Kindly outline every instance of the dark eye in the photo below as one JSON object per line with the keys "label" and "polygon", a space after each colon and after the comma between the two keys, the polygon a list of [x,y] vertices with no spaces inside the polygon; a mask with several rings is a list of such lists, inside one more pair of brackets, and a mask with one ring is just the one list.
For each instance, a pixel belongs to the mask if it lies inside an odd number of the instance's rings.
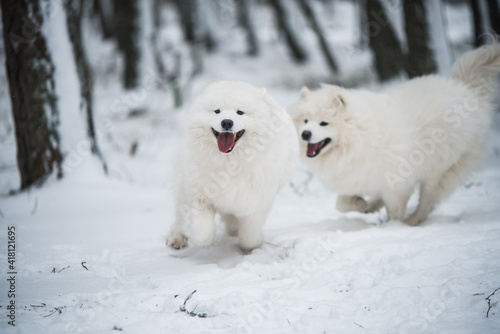
{"label": "dark eye", "polygon": [[243,115],[245,113],[243,111],[239,110],[237,110],[237,114],[239,115]]}
{"label": "dark eye", "polygon": [[320,123],[320,126],[327,126],[329,123],[323,121],[323,122]]}
{"label": "dark eye", "polygon": [[307,118],[306,120],[305,118],[304,123],[306,123],[307,125],[308,121]]}
{"label": "dark eye", "polygon": [[215,114],[219,114],[220,113],[220,109],[216,109],[215,111],[214,109]]}

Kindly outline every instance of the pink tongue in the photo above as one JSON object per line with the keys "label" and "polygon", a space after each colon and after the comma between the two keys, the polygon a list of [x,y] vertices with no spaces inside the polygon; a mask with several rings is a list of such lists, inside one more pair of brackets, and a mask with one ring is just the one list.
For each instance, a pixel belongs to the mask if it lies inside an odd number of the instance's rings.
{"label": "pink tongue", "polygon": [[317,143],[309,143],[307,147],[307,155],[310,156],[314,156],[316,152],[319,148],[321,144],[321,142]]}
{"label": "pink tongue", "polygon": [[225,153],[226,153],[233,147],[235,140],[236,134],[231,132],[221,132],[218,137],[217,143],[219,148],[220,152]]}

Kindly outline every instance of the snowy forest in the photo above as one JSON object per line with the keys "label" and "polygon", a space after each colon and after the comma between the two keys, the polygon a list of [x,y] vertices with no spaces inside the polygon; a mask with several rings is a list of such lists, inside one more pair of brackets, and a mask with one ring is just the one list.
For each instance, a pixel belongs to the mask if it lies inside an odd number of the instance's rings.
{"label": "snowy forest", "polygon": [[[467,51],[498,40],[500,33],[500,0],[1,0],[0,50],[0,331],[68,333],[138,332],[145,333],[441,333],[500,333],[500,204],[500,108],[498,104],[486,158],[481,168],[433,213],[427,222],[415,229],[398,222],[381,223],[380,213],[339,213],[335,207],[336,194],[326,189],[304,165],[299,164],[290,183],[279,194],[264,228],[265,244],[248,255],[240,253],[236,240],[217,232],[215,244],[208,248],[190,248],[176,252],[165,246],[165,238],[175,216],[174,188],[176,160],[181,146],[183,119],[194,97],[215,79],[238,80],[266,87],[270,95],[286,108],[297,101],[301,87],[317,88],[322,82],[377,91],[426,74],[450,75],[453,62]],[[16,231],[14,259],[7,247],[12,226]],[[409,206],[415,207],[418,199],[413,195]],[[10,306],[15,299],[14,319]],[[15,275],[16,285],[7,280]]]}

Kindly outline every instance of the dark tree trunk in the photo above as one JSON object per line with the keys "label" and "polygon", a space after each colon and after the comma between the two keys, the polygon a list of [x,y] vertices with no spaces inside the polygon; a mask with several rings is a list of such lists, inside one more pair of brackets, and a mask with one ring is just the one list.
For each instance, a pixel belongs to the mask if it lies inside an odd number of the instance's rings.
{"label": "dark tree trunk", "polygon": [[380,80],[385,81],[395,77],[405,68],[405,58],[403,54],[398,40],[389,18],[380,0],[366,0],[365,7],[368,18],[368,22],[365,28],[369,36],[369,43],[374,55],[375,61],[375,66]]}
{"label": "dark tree trunk", "polygon": [[91,151],[100,159],[103,164],[105,172],[107,168],[102,155],[98,147],[93,116],[93,84],[88,62],[83,45],[81,27],[81,23],[84,1],[80,0],[67,0],[64,5],[67,15],[67,21],[68,33],[71,43],[77,72],[80,84],[80,90],[81,98],[80,109],[85,115],[86,119],[87,131],[91,147]]}
{"label": "dark tree trunk", "polygon": [[16,136],[17,150],[17,161],[21,179],[21,189],[26,189],[33,185],[41,184],[45,177],[56,171],[58,177],[62,177],[62,155],[60,149],[60,140],[57,128],[59,121],[59,116],[57,108],[54,79],[54,66],[43,35],[40,33],[43,17],[38,0],[1,0],[3,32],[6,56],[6,64]]}
{"label": "dark tree trunk", "polygon": [[285,37],[286,42],[291,53],[292,57],[296,62],[301,63],[307,60],[307,54],[296,36],[293,31],[283,4],[282,0],[269,0],[269,4],[270,4],[274,11],[277,22],[279,28],[283,33]]}
{"label": "dark tree trunk", "polygon": [[324,36],[324,34],[309,1],[307,0],[298,0],[299,5],[305,16],[307,20],[311,26],[318,39],[320,46],[320,48],[332,73],[336,73],[338,69],[336,62],[332,53],[330,49],[327,41]]}
{"label": "dark tree trunk", "polygon": [[477,48],[483,44],[482,37],[484,36],[483,21],[482,15],[481,12],[480,5],[477,0],[469,0],[469,2],[471,9],[473,17],[474,29],[474,44]]}
{"label": "dark tree trunk", "polygon": [[244,30],[246,35],[247,45],[248,46],[247,53],[252,56],[255,56],[259,54],[259,47],[258,42],[255,31],[250,14],[249,0],[236,0],[237,10],[238,16],[238,20]]}
{"label": "dark tree trunk", "polygon": [[193,66],[193,70],[191,76],[195,76],[202,72],[203,68],[201,43],[199,36],[198,16],[197,14],[198,8],[196,0],[175,0],[179,14],[184,35],[184,38],[191,48],[191,57]]}
{"label": "dark tree trunk", "polygon": [[190,44],[194,44],[196,41],[196,31],[197,27],[196,13],[197,8],[196,7],[196,0],[175,0],[181,21],[182,28],[184,35],[184,39]]}
{"label": "dark tree trunk", "polygon": [[161,27],[161,14],[162,4],[162,0],[153,0],[152,5],[152,17],[154,33],[156,33]]}
{"label": "dark tree trunk", "polygon": [[489,12],[490,22],[492,30],[494,31],[496,35],[500,36],[500,6],[498,0],[487,0]]}
{"label": "dark tree trunk", "polygon": [[114,36],[113,5],[112,0],[94,0],[93,9],[93,14],[97,16],[98,19],[101,26],[101,30],[104,38],[109,39]]}
{"label": "dark tree trunk", "polygon": [[124,87],[127,89],[133,89],[137,87],[139,79],[138,64],[140,56],[139,49],[139,24],[138,20],[139,16],[138,9],[138,0],[129,0],[125,1],[119,0],[113,0],[113,6],[115,11],[114,34],[116,37],[118,43],[118,47],[121,51],[124,57],[124,66],[123,77]]}
{"label": "dark tree trunk", "polygon": [[167,57],[161,52],[160,43],[158,32],[161,28],[161,19],[160,14],[161,10],[162,0],[154,0],[152,4],[153,28],[151,36],[151,41],[155,65],[161,80],[160,85],[169,85],[171,89],[175,108],[182,106],[182,96],[181,89],[178,82],[180,77],[181,61],[180,55],[176,54],[174,55],[173,60],[174,65],[171,73],[168,73],[167,65],[165,63]]}
{"label": "dark tree trunk", "polygon": [[407,71],[410,78],[416,77],[437,72],[437,67],[433,52],[430,46],[430,38],[428,20],[426,9],[423,2],[424,0],[403,1],[404,10],[405,28],[408,46]]}

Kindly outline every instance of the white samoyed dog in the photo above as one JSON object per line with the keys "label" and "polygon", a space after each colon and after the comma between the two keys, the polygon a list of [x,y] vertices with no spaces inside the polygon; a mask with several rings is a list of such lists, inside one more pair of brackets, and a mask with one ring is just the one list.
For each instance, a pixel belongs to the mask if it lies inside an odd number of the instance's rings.
{"label": "white samoyed dog", "polygon": [[287,183],[295,167],[295,162],[298,157],[298,140],[294,125],[288,114],[269,96],[264,88],[241,82],[219,81],[211,84],[195,100],[187,116],[185,127],[185,137],[177,179],[177,205],[176,220],[167,240],[167,245],[175,249],[185,248],[189,241],[198,246],[204,247],[213,243],[215,230],[214,217],[219,213],[229,235],[239,237],[239,245],[245,252],[261,246],[263,242],[262,227],[271,209],[274,200],[280,188]]}
{"label": "white samoyed dog", "polygon": [[459,186],[479,164],[485,148],[494,107],[494,95],[498,93],[497,76],[500,71],[500,44],[496,43],[465,53],[453,66],[451,79],[435,75],[424,76],[409,81],[382,93],[347,89],[327,84],[317,91],[310,91],[305,87],[301,89],[299,101],[291,108],[291,114],[301,139],[301,156],[327,187],[339,193],[337,204],[339,211],[373,212],[385,205],[388,220],[403,220],[408,200],[418,184],[420,187],[419,207],[404,221],[410,225],[416,225],[425,220],[436,205]]}

